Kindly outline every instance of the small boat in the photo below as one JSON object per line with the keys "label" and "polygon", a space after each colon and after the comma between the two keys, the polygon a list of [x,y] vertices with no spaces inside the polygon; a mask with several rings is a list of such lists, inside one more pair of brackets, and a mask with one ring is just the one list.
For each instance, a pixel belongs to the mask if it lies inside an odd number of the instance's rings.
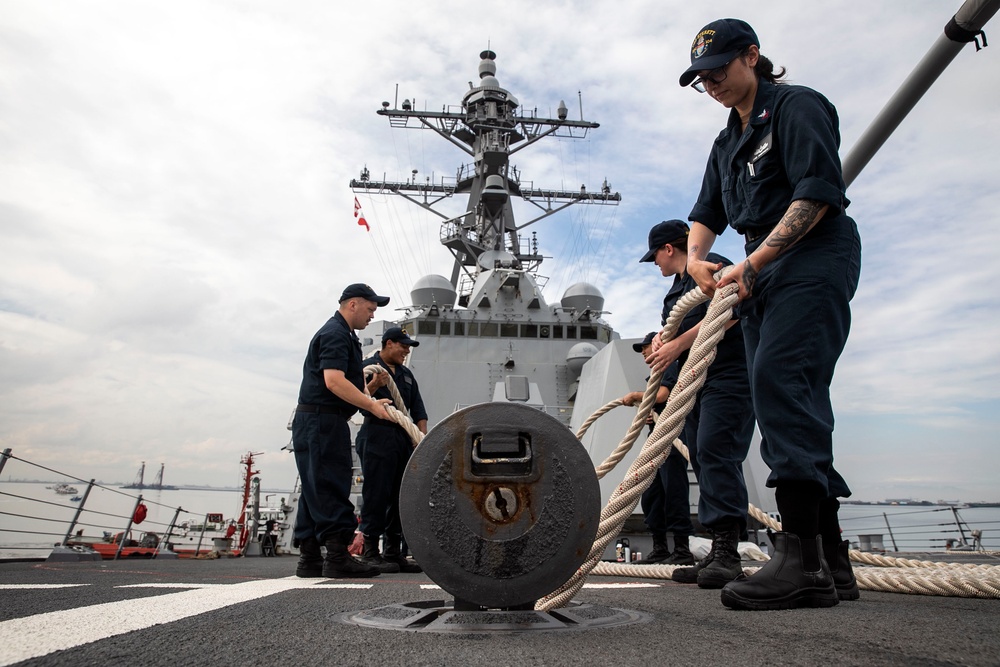
{"label": "small boat", "polygon": [[71,503],[72,502],[78,502],[82,500],[82,496],[77,495],[70,498]]}
{"label": "small boat", "polygon": [[53,487],[53,489],[57,494],[64,495],[75,495],[79,493],[78,489],[66,483],[60,483]]}

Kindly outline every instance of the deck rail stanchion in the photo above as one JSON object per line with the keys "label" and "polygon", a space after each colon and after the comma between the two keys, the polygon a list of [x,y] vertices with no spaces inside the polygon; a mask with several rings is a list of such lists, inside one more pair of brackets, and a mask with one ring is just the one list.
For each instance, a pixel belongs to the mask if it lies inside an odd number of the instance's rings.
{"label": "deck rail stanchion", "polygon": [[898,552],[899,550],[896,543],[895,537],[888,519],[887,514],[883,511],[883,515],[893,546],[893,551]]}
{"label": "deck rail stanchion", "polygon": [[143,498],[141,494],[137,498],[136,503],[128,519],[127,525],[121,535],[121,538],[118,542],[117,549],[113,560],[118,560],[122,551],[131,529],[137,509],[142,502]]}
{"label": "deck rail stanchion", "polygon": [[66,533],[62,542],[62,546],[66,546],[81,515],[90,493],[95,483],[95,479],[91,478],[84,493],[77,507],[74,515],[68,526]]}
{"label": "deck rail stanchion", "polygon": [[12,448],[5,448],[0,456],[0,472],[1,474],[7,460],[11,457]]}
{"label": "deck rail stanchion", "polygon": [[961,520],[956,507],[953,504],[950,508],[953,514],[955,521],[957,527],[960,534],[962,544],[968,544],[968,541],[962,524],[963,524],[962,520]]}
{"label": "deck rail stanchion", "polygon": [[183,510],[180,505],[176,509],[165,534],[159,542],[157,546],[157,550],[153,557],[156,558],[164,554],[165,551],[171,554],[170,558],[174,558],[178,556],[170,550],[169,541],[173,530],[176,525],[179,515]]}
{"label": "deck rail stanchion", "polygon": [[200,550],[203,540],[204,535],[206,530],[209,515],[206,513],[203,519],[201,530],[199,537],[198,543],[196,547],[195,556],[196,557],[200,556]]}

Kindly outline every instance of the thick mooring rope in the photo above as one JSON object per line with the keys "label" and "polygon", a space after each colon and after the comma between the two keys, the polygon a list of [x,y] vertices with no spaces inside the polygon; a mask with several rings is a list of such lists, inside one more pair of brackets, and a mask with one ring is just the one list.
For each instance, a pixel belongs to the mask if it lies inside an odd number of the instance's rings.
{"label": "thick mooring rope", "polygon": [[[632,513],[641,495],[651,483],[657,470],[669,453],[674,440],[680,432],[706,378],[708,368],[715,357],[717,345],[724,335],[726,323],[731,319],[733,307],[738,300],[736,283],[716,291],[676,384],[650,436],[602,512],[596,539],[585,561],[562,587],[537,601],[535,610],[546,611],[567,605],[581,588],[587,575],[597,566],[610,540],[619,533],[625,521]],[[683,312],[674,318],[681,304],[680,300],[671,313],[662,335],[666,338],[672,336],[677,326],[670,330],[671,322],[683,320]],[[699,287],[680,299],[690,301],[689,309],[706,298]],[[637,419],[642,425],[650,408],[645,407],[652,387],[648,386]],[[649,384],[658,383],[662,373],[654,373]]]}
{"label": "thick mooring rope", "polygon": [[[851,549],[849,553],[852,562],[871,566],[853,568],[860,589],[875,591],[940,596],[1000,599],[1000,565],[951,563],[913,560],[863,552]],[[647,564],[641,565],[601,561],[592,567],[591,573],[602,576],[624,576],[641,578],[670,579],[677,565]],[[535,609],[546,610],[567,604],[572,597],[565,597],[562,592],[592,561],[588,560],[563,588],[540,601]],[[632,445],[626,437],[598,469],[600,477],[605,476],[624,456]],[[748,504],[748,514],[772,530],[781,531],[781,524],[752,504]],[[622,404],[619,399],[602,407],[594,414],[599,417]],[[597,418],[587,420],[576,435],[579,439]],[[678,439],[673,443],[689,461],[689,452]],[[644,401],[635,419],[644,421],[648,410],[643,409]],[[651,377],[647,390],[658,385],[660,379]],[[759,567],[745,567],[744,573],[751,576]],[[600,546],[602,554],[610,540],[605,540]],[[603,533],[600,527],[595,549]],[[642,488],[647,488],[656,470]],[[582,586],[582,582],[573,589],[573,595]],[[658,437],[655,429],[649,440]],[[602,512],[602,528],[605,519]],[[622,524],[618,524],[616,530],[620,530]]]}
{"label": "thick mooring rope", "polygon": [[385,406],[390,420],[402,427],[409,435],[414,448],[420,443],[424,436],[414,424],[396,385],[391,375],[380,366],[374,364],[364,367],[363,371],[367,382],[369,377],[375,373],[385,373],[388,380],[387,384],[393,403]]}

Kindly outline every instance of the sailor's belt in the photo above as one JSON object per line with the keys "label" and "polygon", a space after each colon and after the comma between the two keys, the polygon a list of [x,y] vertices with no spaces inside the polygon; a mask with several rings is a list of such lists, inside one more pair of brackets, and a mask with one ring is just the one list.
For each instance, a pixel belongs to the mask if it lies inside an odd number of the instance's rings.
{"label": "sailor's belt", "polygon": [[743,234],[747,242],[753,242],[769,234],[775,227],[770,227],[768,228],[762,228],[745,231]]}
{"label": "sailor's belt", "polygon": [[334,414],[342,417],[345,419],[349,419],[354,413],[355,411],[331,406],[327,406],[303,404],[298,404],[296,408],[296,412],[326,414]]}

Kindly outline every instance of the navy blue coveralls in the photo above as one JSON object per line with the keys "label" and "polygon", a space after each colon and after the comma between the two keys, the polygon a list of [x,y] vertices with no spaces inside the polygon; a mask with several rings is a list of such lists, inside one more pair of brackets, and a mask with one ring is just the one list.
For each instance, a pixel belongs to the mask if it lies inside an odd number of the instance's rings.
{"label": "navy blue coveralls", "polygon": [[[728,329],[717,347],[715,359],[709,368],[704,386],[685,422],[683,441],[688,446],[692,464],[699,486],[699,522],[708,529],[719,530],[735,527],[741,534],[746,530],[748,499],[742,465],[748,453],[753,434],[754,420],[741,323],[737,322]],[[664,299],[661,318],[664,325],[671,310],[678,300],[698,284],[687,273],[675,275],[673,284]],[[682,334],[697,325],[706,316],[708,302],[689,310],[680,324],[677,335]],[[714,253],[709,253],[706,261],[731,265],[731,260]],[[681,368],[689,355],[686,350],[678,359]]]}
{"label": "navy blue coveralls", "polygon": [[761,455],[771,470],[767,484],[814,482],[830,497],[849,497],[850,489],[833,465],[832,435],[834,420],[829,390],[837,360],[846,344],[851,318],[849,303],[856,290],[860,274],[861,243],[855,221],[844,213],[848,205],[838,152],[840,140],[837,111],[824,96],[806,87],[760,81],[747,131],[742,132],[738,113],[733,108],[728,124],[713,143],[700,194],[688,220],[701,222],[718,235],[729,225],[746,237],[746,254],[751,254],[780,221],[793,200],[808,199],[830,205],[826,214],[806,236],[760,270],[751,296],[740,305],[755,412],[762,436]]}
{"label": "navy blue coveralls", "polygon": [[[652,534],[672,532],[675,537],[689,537],[695,533],[690,514],[690,487],[687,472],[687,461],[680,452],[673,448],[664,463],[659,469],[657,478],[640,497],[640,503],[646,525]],[[676,361],[667,368],[662,377],[660,385],[672,390],[678,378],[678,365]],[[666,403],[656,403],[653,408],[654,412],[661,413]],[[648,433],[652,433],[654,425],[650,424]]]}
{"label": "navy blue coveralls", "polygon": [[339,398],[326,387],[324,369],[342,370],[349,381],[361,390],[364,386],[360,341],[341,314],[337,311],[312,338],[305,359],[297,409],[292,426],[292,445],[302,489],[295,521],[294,538],[299,541],[312,537],[322,543],[329,539],[338,537],[349,543],[355,533],[357,522],[350,496],[352,469],[351,437],[348,420],[357,411],[356,407]]}
{"label": "navy blue coveralls", "polygon": [[[365,536],[377,538],[384,533],[388,536],[387,542],[398,543],[402,532],[399,514],[399,491],[406,464],[413,450],[412,440],[403,428],[394,422],[379,419],[367,414],[364,423],[358,435],[358,441],[363,444],[361,453],[362,471],[365,479],[362,490],[361,529]],[[428,418],[416,380],[411,370],[399,363],[393,373],[377,352],[372,357],[364,361],[363,366],[378,364],[390,374],[414,424]],[[377,399],[392,398],[389,388],[385,386],[378,389],[373,396]]]}

